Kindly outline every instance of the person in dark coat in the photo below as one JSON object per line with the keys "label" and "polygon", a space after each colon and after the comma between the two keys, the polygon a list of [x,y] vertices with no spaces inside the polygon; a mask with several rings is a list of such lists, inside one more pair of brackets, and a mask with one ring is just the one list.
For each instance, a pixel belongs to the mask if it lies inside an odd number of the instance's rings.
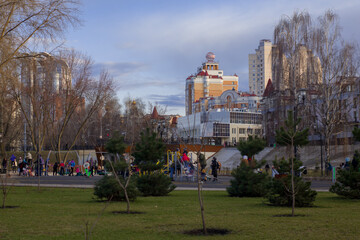
{"label": "person in dark coat", "polygon": [[216,158],[214,157],[213,157],[211,165],[212,173],[213,177],[214,177],[213,181],[217,181],[217,170],[219,167],[219,165]]}

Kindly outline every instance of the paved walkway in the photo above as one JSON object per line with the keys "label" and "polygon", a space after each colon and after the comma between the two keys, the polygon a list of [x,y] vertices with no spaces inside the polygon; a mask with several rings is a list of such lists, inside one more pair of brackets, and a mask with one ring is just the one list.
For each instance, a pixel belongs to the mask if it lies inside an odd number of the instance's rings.
{"label": "paved walkway", "polygon": [[[41,187],[56,187],[79,188],[93,188],[95,184],[102,176],[87,177],[79,176],[61,176],[44,176],[40,177],[40,183]],[[219,180],[215,182],[209,181],[203,183],[203,190],[210,191],[225,191],[228,186],[230,186],[230,181],[232,177],[228,176],[219,176]],[[38,177],[30,177],[18,176],[11,173],[9,180],[9,184],[16,186],[38,186]],[[176,190],[197,190],[197,181],[174,181],[173,183],[177,186]],[[331,181],[326,181],[312,180],[312,189],[319,191],[328,191],[331,185]]]}

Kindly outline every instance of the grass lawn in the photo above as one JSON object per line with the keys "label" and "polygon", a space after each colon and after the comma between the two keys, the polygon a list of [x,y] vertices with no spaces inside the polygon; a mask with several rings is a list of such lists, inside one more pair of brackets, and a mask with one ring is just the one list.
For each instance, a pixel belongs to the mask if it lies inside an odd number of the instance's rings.
{"label": "grass lawn", "polygon": [[[175,191],[166,197],[139,197],[131,206],[133,211],[145,212],[142,214],[113,214],[112,211],[124,211],[127,204],[114,202],[109,205],[93,230],[92,239],[220,239],[360,239],[360,200],[347,200],[330,193],[319,193],[314,207],[297,209],[296,214],[304,215],[293,218],[289,217],[274,217],[274,215],[291,213],[291,209],[268,206],[264,204],[262,198],[229,198],[225,192],[215,191],[204,192],[206,220],[208,227],[230,229],[231,233],[224,236],[189,236],[182,234],[186,230],[201,228],[201,220],[196,191]],[[86,221],[94,222],[105,203],[93,200],[92,189],[75,189],[43,188],[41,192],[37,192],[36,188],[26,187],[13,187],[9,195],[7,205],[20,207],[9,209],[0,209],[0,239],[84,239],[84,229]]]}

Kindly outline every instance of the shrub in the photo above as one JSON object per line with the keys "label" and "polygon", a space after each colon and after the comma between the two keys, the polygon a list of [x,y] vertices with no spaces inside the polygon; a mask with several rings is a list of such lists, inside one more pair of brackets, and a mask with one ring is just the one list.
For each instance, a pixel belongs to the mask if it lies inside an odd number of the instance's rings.
{"label": "shrub", "polygon": [[269,181],[269,177],[265,174],[259,173],[254,173],[254,169],[242,162],[240,166],[231,172],[234,179],[231,180],[231,186],[227,188],[228,194],[232,197],[261,197],[266,193],[265,188],[266,182]]}
{"label": "shrub", "polygon": [[[291,178],[290,174],[280,178],[273,178],[272,181],[268,182],[268,190],[265,197],[271,205],[278,206],[292,206],[291,182]],[[295,193],[295,207],[307,207],[312,205],[316,198],[317,192],[310,188],[312,182],[307,182],[303,181],[301,177],[294,176]]]}
{"label": "shrub", "polygon": [[[98,182],[96,182],[94,189],[94,195],[99,199],[104,199],[108,200],[113,196],[112,200],[117,201],[125,201],[125,195],[123,190],[120,186],[115,177],[116,176],[108,176],[104,175]],[[127,193],[130,201],[134,201],[136,198],[138,194],[138,190],[136,189],[136,185],[134,180],[131,180],[127,188]],[[119,175],[120,180],[124,185],[124,179],[120,176]]]}
{"label": "shrub", "polygon": [[176,188],[176,186],[172,184],[170,177],[164,174],[160,173],[151,173],[153,174],[149,174],[138,176],[137,179],[137,187],[140,192],[145,196],[163,196],[167,195]]}
{"label": "shrub", "polygon": [[330,187],[330,192],[332,192],[344,197],[349,198],[356,199],[360,199],[360,155],[358,151],[355,151],[351,164],[349,165],[344,169],[339,170],[338,172],[338,176],[337,181],[334,185]]}
{"label": "shrub", "polygon": [[344,197],[354,199],[360,199],[360,173],[358,169],[354,169],[352,165],[349,170],[343,169],[338,171],[338,176],[337,181],[334,185],[330,187],[330,192],[332,192]]}

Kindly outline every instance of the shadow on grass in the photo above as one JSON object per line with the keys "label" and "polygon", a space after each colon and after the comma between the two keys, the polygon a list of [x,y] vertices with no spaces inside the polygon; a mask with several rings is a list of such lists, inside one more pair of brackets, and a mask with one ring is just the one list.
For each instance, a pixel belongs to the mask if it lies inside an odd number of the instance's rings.
{"label": "shadow on grass", "polygon": [[134,211],[130,211],[130,213],[129,213],[126,211],[112,211],[113,214],[131,214],[129,215],[136,214],[145,214],[145,212]]}
{"label": "shadow on grass", "polygon": [[5,206],[4,208],[0,207],[0,211],[2,209],[15,209],[21,207],[19,206]]}
{"label": "shadow on grass", "polygon": [[280,214],[276,215],[273,215],[273,217],[304,217],[308,215],[300,214],[296,214],[293,216],[290,214]]}
{"label": "shadow on grass", "polygon": [[207,236],[222,235],[226,235],[231,233],[231,231],[227,229],[207,228],[207,234],[205,235],[203,231],[203,229],[195,229],[182,232],[187,235],[193,236]]}

